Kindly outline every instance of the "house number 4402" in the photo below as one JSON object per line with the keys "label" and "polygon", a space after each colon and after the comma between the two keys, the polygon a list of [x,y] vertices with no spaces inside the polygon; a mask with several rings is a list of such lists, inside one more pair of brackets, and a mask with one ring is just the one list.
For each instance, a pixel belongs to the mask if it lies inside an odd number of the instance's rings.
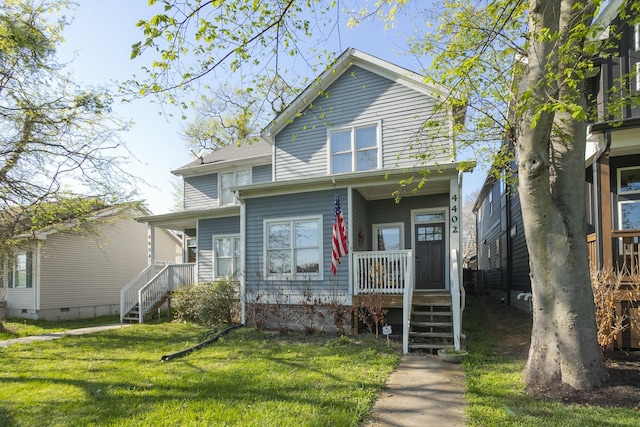
{"label": "house number 4402", "polygon": [[450,221],[451,225],[451,232],[454,233],[458,233],[458,200],[458,196],[454,194],[451,198],[452,202],[451,205]]}

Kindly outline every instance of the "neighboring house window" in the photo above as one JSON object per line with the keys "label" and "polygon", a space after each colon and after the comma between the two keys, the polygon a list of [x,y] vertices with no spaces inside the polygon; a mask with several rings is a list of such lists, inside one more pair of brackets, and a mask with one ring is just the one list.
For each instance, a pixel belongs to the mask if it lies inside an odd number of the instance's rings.
{"label": "neighboring house window", "polygon": [[329,132],[330,155],[330,173],[339,173],[371,170],[380,168],[380,124],[364,126],[338,129]]}
{"label": "neighboring house window", "polygon": [[505,169],[502,169],[500,178],[499,182],[500,192],[501,195],[505,193],[506,191],[506,173]]}
{"label": "neighboring house window", "polygon": [[22,252],[17,254],[12,260],[12,268],[8,275],[8,287],[21,288],[32,288],[32,252]]}
{"label": "neighboring house window", "polygon": [[636,201],[623,201],[619,202],[619,220],[620,228],[626,230],[631,230],[640,229],[640,200]]}
{"label": "neighboring house window", "polygon": [[636,23],[634,29],[635,49],[636,51],[640,51],[640,23]]}
{"label": "neighboring house window", "polygon": [[240,238],[237,234],[232,236],[217,236],[213,238],[214,252],[214,277],[216,278],[227,277],[236,275],[239,270],[240,262]]}
{"label": "neighboring house window", "polygon": [[220,173],[220,178],[219,205],[221,206],[238,203],[233,192],[232,192],[230,188],[237,186],[247,185],[251,183],[251,168]]}
{"label": "neighboring house window", "polygon": [[493,215],[493,193],[491,190],[488,194],[488,200],[489,214],[490,216]]}
{"label": "neighboring house window", "polygon": [[322,240],[322,217],[301,218],[282,220],[265,220],[265,241],[266,249],[265,266],[266,276],[274,278],[292,278],[298,276],[314,278],[321,278],[322,252],[321,248]]}
{"label": "neighboring house window", "polygon": [[373,233],[374,239],[373,246],[374,250],[382,251],[399,250],[404,249],[404,223],[393,223],[391,224],[381,224],[373,225]]}
{"label": "neighboring house window", "polygon": [[[624,198],[634,199],[640,195],[640,167],[626,167],[617,169],[618,187],[618,195]],[[640,229],[640,200],[621,200],[618,202],[619,212],[619,228],[627,230],[632,229]]]}
{"label": "neighboring house window", "polygon": [[640,193],[640,167],[627,167],[623,168],[618,168],[618,194],[633,194]]}

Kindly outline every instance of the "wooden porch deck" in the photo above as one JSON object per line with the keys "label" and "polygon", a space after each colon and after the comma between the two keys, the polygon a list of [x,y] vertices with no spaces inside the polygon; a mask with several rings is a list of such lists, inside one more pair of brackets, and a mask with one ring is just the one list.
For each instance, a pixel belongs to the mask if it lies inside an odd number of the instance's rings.
{"label": "wooden porch deck", "polygon": [[[414,291],[412,300],[413,304],[436,303],[451,303],[451,295],[449,291],[443,291]],[[384,308],[403,308],[403,294],[382,294],[380,297]],[[358,306],[360,302],[367,298],[368,293],[361,295],[354,295],[352,298],[354,306]]]}

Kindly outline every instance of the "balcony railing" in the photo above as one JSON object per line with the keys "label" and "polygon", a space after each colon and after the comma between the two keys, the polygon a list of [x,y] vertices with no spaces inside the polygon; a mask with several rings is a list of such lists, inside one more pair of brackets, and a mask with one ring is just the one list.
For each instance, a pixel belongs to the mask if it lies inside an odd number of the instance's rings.
{"label": "balcony railing", "polygon": [[412,257],[412,251],[408,250],[401,250],[399,251],[379,251],[357,252],[353,254],[353,262],[354,266],[353,271],[354,295],[373,293],[386,294],[403,294],[404,290],[406,286],[413,286],[410,282],[410,276]]}

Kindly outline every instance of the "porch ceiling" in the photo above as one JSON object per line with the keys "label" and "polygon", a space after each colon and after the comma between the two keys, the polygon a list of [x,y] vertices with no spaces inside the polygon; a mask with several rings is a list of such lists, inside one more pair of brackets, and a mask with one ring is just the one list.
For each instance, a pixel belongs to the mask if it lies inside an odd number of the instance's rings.
{"label": "porch ceiling", "polygon": [[151,216],[137,217],[136,221],[149,224],[154,226],[172,230],[183,231],[187,229],[196,228],[198,219],[238,216],[240,210],[238,205],[230,205],[232,206],[211,209],[177,212]]}
{"label": "porch ceiling", "polygon": [[355,187],[362,195],[366,200],[376,200],[389,199],[397,190],[400,197],[408,197],[447,193],[449,190],[449,180],[428,180],[422,188],[416,190],[415,185],[400,185],[399,181],[387,184],[367,185],[359,186]]}

